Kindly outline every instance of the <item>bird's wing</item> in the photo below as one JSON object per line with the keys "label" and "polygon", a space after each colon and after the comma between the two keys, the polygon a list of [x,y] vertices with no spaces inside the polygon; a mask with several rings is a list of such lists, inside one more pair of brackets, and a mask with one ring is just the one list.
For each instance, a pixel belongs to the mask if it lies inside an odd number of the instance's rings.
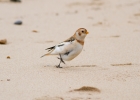
{"label": "bird's wing", "polygon": [[48,50],[48,53],[40,57],[43,57],[47,55],[53,55],[66,54],[73,50],[74,46],[74,44],[72,42],[76,40],[73,36],[71,37],[63,42],[62,42],[57,45],[50,47],[44,50]]}
{"label": "bird's wing", "polygon": [[55,49],[56,46],[60,46],[59,47],[64,45],[65,43],[63,42],[71,42],[75,40],[75,38],[73,36],[64,41],[55,46],[50,47],[44,50],[46,50],[51,51]]}
{"label": "bird's wing", "polygon": [[71,37],[64,41],[65,42],[71,42],[75,40],[74,36]]}
{"label": "bird's wing", "polygon": [[70,51],[74,48],[74,45],[70,42],[63,42],[55,46],[54,50],[52,50],[50,54],[55,55],[64,54]]}
{"label": "bird's wing", "polygon": [[53,47],[50,47],[44,50],[48,50],[48,52],[53,50],[54,48],[55,50],[55,46],[51,46]]}

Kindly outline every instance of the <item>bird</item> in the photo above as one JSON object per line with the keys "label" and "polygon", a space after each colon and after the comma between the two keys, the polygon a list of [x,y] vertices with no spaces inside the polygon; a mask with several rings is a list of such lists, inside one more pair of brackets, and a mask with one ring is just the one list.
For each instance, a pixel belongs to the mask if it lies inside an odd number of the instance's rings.
{"label": "bird", "polygon": [[59,57],[57,57],[60,61],[60,63],[55,67],[59,68],[63,68],[59,65],[62,63],[65,64],[64,60],[65,61],[69,61],[73,59],[80,54],[83,48],[84,44],[84,40],[86,36],[89,32],[88,33],[87,29],[83,28],[80,28],[74,33],[75,34],[66,40],[54,46],[50,47],[44,50],[47,50],[48,52],[42,56],[41,57],[41,58],[45,56],[54,55],[59,55]]}

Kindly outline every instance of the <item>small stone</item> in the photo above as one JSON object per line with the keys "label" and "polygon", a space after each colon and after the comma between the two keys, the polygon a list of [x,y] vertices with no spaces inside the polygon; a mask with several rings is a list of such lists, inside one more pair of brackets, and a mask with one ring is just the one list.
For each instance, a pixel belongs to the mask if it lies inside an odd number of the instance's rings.
{"label": "small stone", "polygon": [[54,14],[57,16],[60,14],[58,13]]}
{"label": "small stone", "polygon": [[10,81],[10,79],[7,79],[7,81]]}
{"label": "small stone", "polygon": [[0,44],[6,44],[7,42],[7,40],[6,39],[2,39],[1,41],[0,39]]}
{"label": "small stone", "polygon": [[39,31],[36,30],[31,31],[37,33]]}
{"label": "small stone", "polygon": [[74,13],[78,13],[77,9]]}
{"label": "small stone", "polygon": [[7,56],[7,59],[10,59],[10,56]]}
{"label": "small stone", "polygon": [[23,24],[21,23],[23,22],[19,20],[17,21],[13,24],[19,25]]}

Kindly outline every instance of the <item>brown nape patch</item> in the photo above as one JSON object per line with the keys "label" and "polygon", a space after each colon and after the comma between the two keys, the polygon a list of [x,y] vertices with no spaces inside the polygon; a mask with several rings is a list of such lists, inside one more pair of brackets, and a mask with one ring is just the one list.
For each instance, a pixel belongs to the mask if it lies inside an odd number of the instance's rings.
{"label": "brown nape patch", "polygon": [[84,86],[78,89],[74,89],[73,91],[77,91],[86,92],[96,92],[100,93],[101,91],[97,88],[88,86]]}
{"label": "brown nape patch", "polygon": [[81,41],[76,39],[78,43],[81,43],[79,44],[84,45],[84,41]]}
{"label": "brown nape patch", "polygon": [[110,64],[113,66],[125,66],[132,65],[132,63],[127,63],[123,64]]}

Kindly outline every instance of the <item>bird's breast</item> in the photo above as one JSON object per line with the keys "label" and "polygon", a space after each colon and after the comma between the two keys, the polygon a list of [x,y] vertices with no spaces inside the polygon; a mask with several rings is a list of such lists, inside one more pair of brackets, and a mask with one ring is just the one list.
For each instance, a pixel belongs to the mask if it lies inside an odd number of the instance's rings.
{"label": "bird's breast", "polygon": [[66,53],[62,55],[62,59],[68,61],[74,59],[75,57],[79,55],[83,48],[84,47],[80,44],[76,42],[77,43],[72,43],[69,49],[68,48]]}

